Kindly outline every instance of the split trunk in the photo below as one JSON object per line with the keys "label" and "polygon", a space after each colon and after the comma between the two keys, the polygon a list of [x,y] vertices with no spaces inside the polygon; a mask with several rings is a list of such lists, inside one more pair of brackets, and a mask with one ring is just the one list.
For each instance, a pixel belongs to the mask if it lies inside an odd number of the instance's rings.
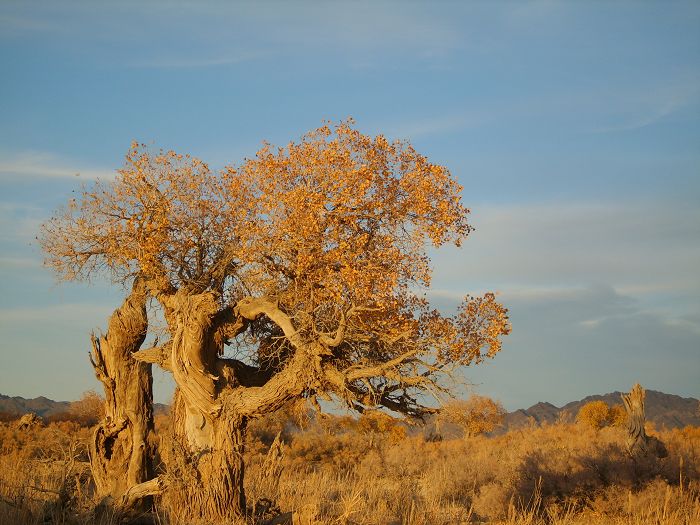
{"label": "split trunk", "polygon": [[139,362],[132,358],[143,342],[147,333],[146,292],[142,283],[136,279],[131,294],[110,318],[107,333],[99,338],[93,335],[91,360],[97,376],[104,386],[105,398],[105,416],[95,430],[90,447],[91,467],[98,497],[109,506],[119,507],[123,496],[129,488],[152,478],[152,451],[148,441],[149,433],[153,430],[151,365]]}

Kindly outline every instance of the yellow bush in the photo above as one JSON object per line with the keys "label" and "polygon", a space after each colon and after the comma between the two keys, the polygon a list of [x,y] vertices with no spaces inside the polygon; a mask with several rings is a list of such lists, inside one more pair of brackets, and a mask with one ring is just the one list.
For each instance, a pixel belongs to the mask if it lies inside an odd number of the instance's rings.
{"label": "yellow bush", "polygon": [[576,418],[578,422],[599,430],[604,427],[611,426],[618,427],[624,425],[627,418],[624,408],[620,405],[610,406],[602,400],[598,400],[589,402],[582,406],[578,413]]}
{"label": "yellow bush", "polygon": [[80,399],[71,403],[68,410],[70,417],[74,420],[85,426],[92,426],[98,423],[104,416],[104,398],[92,389],[83,393]]}
{"label": "yellow bush", "polygon": [[501,425],[506,412],[501,403],[493,400],[487,396],[472,395],[466,400],[455,400],[445,405],[441,411],[440,418],[461,428],[465,436],[469,437],[493,431],[497,427]]}

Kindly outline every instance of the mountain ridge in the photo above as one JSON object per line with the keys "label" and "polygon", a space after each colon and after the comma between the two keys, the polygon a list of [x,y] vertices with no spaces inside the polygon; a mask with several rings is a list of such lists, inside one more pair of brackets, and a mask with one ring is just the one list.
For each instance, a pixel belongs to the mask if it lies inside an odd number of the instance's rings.
{"label": "mountain ridge", "polygon": [[[503,429],[510,429],[522,427],[532,424],[551,424],[559,420],[573,421],[581,407],[589,402],[601,400],[611,405],[622,405],[621,392],[616,391],[610,393],[589,395],[580,400],[568,402],[560,408],[548,402],[539,402],[528,408],[522,408],[506,414]],[[680,396],[647,389],[646,393],[645,408],[647,420],[653,423],[659,428],[681,428],[688,425],[700,426],[700,400],[693,398],[684,398]],[[20,396],[11,396],[0,394],[0,413],[22,415],[30,412],[42,417],[53,416],[67,411],[70,405],[69,401],[55,401],[43,396],[28,399]],[[169,411],[169,405],[154,403],[155,413],[163,413]]]}
{"label": "mountain ridge", "polygon": [[[57,401],[41,396],[34,398],[24,398],[20,396],[11,396],[0,394],[0,413],[12,414],[19,416],[28,413],[33,413],[41,417],[46,417],[55,416],[67,412],[70,406],[71,402],[67,401]],[[154,403],[154,413],[160,413],[167,412],[170,406],[159,403]]]}
{"label": "mountain ridge", "polygon": [[[668,394],[653,390],[646,390],[645,411],[647,420],[653,423],[659,428],[681,428],[688,425],[700,426],[700,400],[693,398],[686,398],[673,394]],[[508,429],[522,427],[534,423],[541,424],[545,423],[550,424],[559,420],[573,421],[581,407],[590,402],[600,400],[605,402],[609,405],[622,405],[622,392],[617,391],[605,394],[595,394],[587,396],[580,400],[568,402],[560,408],[548,402],[539,402],[526,409],[519,409],[509,413],[505,416],[504,427]]]}

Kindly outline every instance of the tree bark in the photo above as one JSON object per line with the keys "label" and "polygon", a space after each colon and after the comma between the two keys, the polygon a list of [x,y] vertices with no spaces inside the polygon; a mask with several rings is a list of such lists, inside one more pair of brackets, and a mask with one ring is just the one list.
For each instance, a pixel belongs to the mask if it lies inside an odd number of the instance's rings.
{"label": "tree bark", "polygon": [[645,391],[639,384],[635,384],[629,394],[622,394],[622,398],[627,414],[627,436],[626,443],[628,451],[632,457],[656,456],[660,458],[666,457],[667,453],[666,449],[662,442],[656,438],[648,436],[645,431]]}
{"label": "tree bark", "polygon": [[[291,398],[301,394],[310,374],[314,374],[317,366],[311,366],[304,352],[297,353],[283,371],[268,378],[243,363],[226,364],[219,358],[222,342],[217,336],[221,314],[220,306],[213,293],[189,294],[184,290],[171,295],[158,297],[169,312],[168,320],[172,337],[169,367],[177,384],[173,410],[173,425],[174,437],[182,458],[172,458],[168,467],[172,472],[180,468],[189,483],[168,483],[166,498],[179,502],[188,514],[186,519],[211,523],[227,521],[246,514],[246,502],[244,487],[244,438],[248,420],[278,408]],[[265,299],[250,300],[239,306],[238,315],[249,322],[264,314],[289,332],[293,332],[289,318],[272,303]],[[300,337],[292,335],[293,344],[302,345]]]}
{"label": "tree bark", "polygon": [[172,313],[169,320],[172,337],[170,364],[177,387],[172,409],[174,438],[178,446],[177,451],[182,457],[171,457],[168,466],[172,475],[176,469],[184,469],[185,483],[169,482],[165,492],[172,505],[177,501],[188,519],[199,522],[216,523],[243,516],[247,510],[243,485],[244,471],[243,457],[245,432],[247,419],[231,410],[223,410],[220,395],[232,378],[216,375],[219,349],[214,338],[215,327],[213,321],[218,311],[218,306],[213,293],[192,294],[178,293],[164,299]]}
{"label": "tree bark", "polygon": [[148,442],[148,434],[153,431],[153,412],[151,364],[134,360],[131,355],[138,350],[145,339],[147,330],[146,291],[144,284],[136,278],[131,294],[110,318],[107,333],[100,337],[92,336],[92,353],[90,358],[98,378],[103,384],[105,395],[105,417],[95,430],[90,447],[91,467],[98,497],[109,502],[109,506],[119,507],[125,493],[132,487],[150,479],[153,473],[152,462],[153,452]]}
{"label": "tree bark", "polygon": [[189,430],[188,419],[192,418],[188,412],[182,391],[178,389],[173,409],[175,439],[181,446],[177,448],[182,456],[178,458],[170,458],[170,466],[177,465],[177,469],[188,469],[182,477],[184,482],[169,483],[167,489],[171,503],[181,505],[187,519],[194,522],[213,523],[229,522],[246,514],[246,501],[244,489],[244,442],[247,420],[225,411],[216,417],[207,417],[201,432],[193,433]]}

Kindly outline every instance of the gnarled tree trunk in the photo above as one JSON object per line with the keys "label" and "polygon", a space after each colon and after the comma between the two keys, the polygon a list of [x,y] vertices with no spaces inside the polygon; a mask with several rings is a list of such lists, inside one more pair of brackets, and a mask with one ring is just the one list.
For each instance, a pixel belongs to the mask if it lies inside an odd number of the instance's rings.
{"label": "gnarled tree trunk", "polygon": [[636,383],[628,395],[622,394],[622,398],[627,414],[627,438],[626,443],[628,451],[633,457],[640,457],[653,455],[660,458],[666,457],[667,453],[666,449],[662,442],[656,438],[648,436],[645,431],[645,390],[638,384]]}
{"label": "gnarled tree trunk", "polygon": [[[256,369],[240,362],[226,363],[218,357],[223,342],[216,331],[222,326],[221,311],[214,293],[189,294],[182,290],[171,295],[158,297],[164,305],[172,337],[168,347],[170,358],[168,365],[177,384],[177,388],[172,410],[175,445],[181,457],[170,457],[168,463],[169,475],[165,498],[185,509],[187,519],[193,522],[217,523],[229,521],[246,514],[246,500],[244,490],[244,438],[248,420],[279,408],[292,397],[300,395],[308,382],[308,374],[315,373],[304,355],[291,360],[283,372],[270,377]],[[276,322],[285,323],[275,318],[284,315],[270,303],[262,299],[238,305],[239,314],[249,321],[264,313]],[[233,323],[233,332],[245,326],[237,322]],[[187,479],[184,483],[176,478]]]}
{"label": "gnarled tree trunk", "polygon": [[104,386],[105,396],[105,417],[95,430],[90,447],[90,461],[97,494],[107,506],[119,507],[123,496],[129,488],[149,480],[152,475],[152,453],[148,441],[148,435],[153,429],[151,364],[137,361],[132,357],[144,341],[147,332],[146,291],[144,284],[136,278],[131,294],[110,318],[107,333],[99,338],[93,335],[91,361],[97,376]]}
{"label": "gnarled tree trunk", "polygon": [[[194,522],[213,523],[229,522],[244,515],[246,511],[246,500],[244,490],[244,463],[243,458],[246,420],[224,411],[220,416],[207,418],[201,430],[207,435],[204,439],[200,433],[195,440],[187,428],[189,416],[182,391],[178,388],[173,406],[174,437],[177,447],[169,452],[168,465],[170,472],[168,479],[166,497],[171,508],[179,507],[185,512],[183,517]],[[179,453],[179,457],[172,456]]]}
{"label": "gnarled tree trunk", "polygon": [[208,293],[188,295],[179,292],[168,299],[167,305],[172,314],[168,316],[172,335],[170,366],[177,385],[172,411],[174,438],[181,458],[170,457],[169,466],[189,470],[182,473],[184,483],[170,477],[167,490],[171,505],[178,501],[190,519],[211,523],[220,522],[243,516],[247,510],[243,486],[244,468],[243,458],[246,418],[223,408],[220,395],[227,386],[224,376],[215,376],[219,349],[215,342],[213,320],[219,308],[213,295]]}

